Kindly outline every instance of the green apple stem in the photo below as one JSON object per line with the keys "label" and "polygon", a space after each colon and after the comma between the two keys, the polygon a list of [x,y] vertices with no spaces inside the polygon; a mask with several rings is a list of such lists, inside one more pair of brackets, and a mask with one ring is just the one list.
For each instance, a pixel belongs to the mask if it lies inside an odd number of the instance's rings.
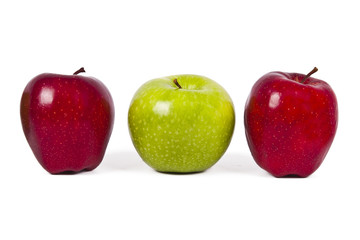
{"label": "green apple stem", "polygon": [[73,75],[76,75],[80,73],[85,72],[85,70],[82,66],[80,69],[73,73]]}
{"label": "green apple stem", "polygon": [[302,80],[301,83],[303,83],[313,74],[318,71],[317,67],[313,67],[315,68],[307,74]]}
{"label": "green apple stem", "polygon": [[181,86],[178,82],[176,77],[173,81],[178,88],[181,89],[183,88]]}

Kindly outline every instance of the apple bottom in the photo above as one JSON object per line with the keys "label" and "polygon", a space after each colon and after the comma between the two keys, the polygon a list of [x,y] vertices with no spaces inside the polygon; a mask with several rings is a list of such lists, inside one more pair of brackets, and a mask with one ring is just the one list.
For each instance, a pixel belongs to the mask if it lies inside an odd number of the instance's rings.
{"label": "apple bottom", "polygon": [[89,171],[93,170],[100,165],[105,153],[105,149],[98,149],[89,141],[87,142],[83,140],[76,143],[72,142],[71,145],[68,145],[56,143],[54,145],[54,140],[49,140],[40,145],[42,149],[46,149],[47,151],[38,152],[36,147],[32,148],[34,150],[34,154],[41,166],[47,171],[52,174],[67,173],[73,173],[85,171]]}
{"label": "apple bottom", "polygon": [[[40,165],[48,172],[52,174],[68,174],[87,171],[91,171],[98,167],[100,165],[101,161],[99,163],[96,158],[90,159],[92,158],[86,159],[82,158],[84,157],[80,157],[75,160],[56,160],[56,158],[54,158],[47,160],[39,160]],[[95,165],[94,163],[90,164],[87,162],[93,162],[96,161]]]}
{"label": "apple bottom", "polygon": [[[194,173],[204,171],[214,165],[221,157],[225,152],[230,142],[233,126],[232,124],[224,124],[219,123],[219,127],[215,130],[210,127],[197,126],[196,123],[189,125],[185,124],[181,125],[176,124],[171,128],[162,129],[162,126],[167,126],[167,124],[160,124],[155,127],[156,131],[151,131],[151,129],[144,127],[133,131],[133,138],[134,145],[141,158],[152,168],[159,172],[166,173]],[[142,132],[139,137],[135,137],[140,130]]]}
{"label": "apple bottom", "polygon": [[[253,157],[258,165],[276,177],[283,177],[289,175],[303,177],[307,177],[317,170],[322,163],[331,145],[334,136],[332,125],[327,125],[322,121],[315,121],[312,116],[313,114],[304,110],[301,113],[302,118],[296,116],[292,118],[287,115],[277,114],[268,118],[264,118],[255,111],[251,114],[247,114],[245,119],[246,133],[247,141]],[[276,119],[282,119],[279,121]]]}
{"label": "apple bottom", "polygon": [[[309,176],[318,169],[324,160],[324,156],[320,156],[316,153],[307,155],[301,154],[296,153],[292,148],[292,150],[282,149],[281,151],[289,152],[290,154],[286,156],[280,156],[283,154],[277,154],[275,153],[269,154],[265,152],[261,152],[260,154],[253,154],[255,161],[260,167],[268,172],[272,175],[276,177],[299,177],[304,178]],[[277,155],[276,157],[272,157],[271,155]]]}

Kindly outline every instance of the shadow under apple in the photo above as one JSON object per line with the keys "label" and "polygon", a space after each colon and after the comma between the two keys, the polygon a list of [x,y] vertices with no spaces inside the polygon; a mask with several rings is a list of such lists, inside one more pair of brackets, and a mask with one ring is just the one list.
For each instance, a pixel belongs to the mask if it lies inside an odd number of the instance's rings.
{"label": "shadow under apple", "polygon": [[[243,174],[258,175],[267,176],[266,172],[261,169],[254,161],[251,156],[239,153],[228,153],[223,156],[216,164],[209,169],[203,172],[191,173],[192,174],[203,174],[226,173]],[[120,151],[118,152],[113,152],[107,153],[98,169],[102,171],[153,171],[154,173],[174,175],[189,175],[189,173],[184,174],[174,173],[166,173],[158,172],[154,170],[145,163],[135,151],[132,152],[128,151]]]}
{"label": "shadow under apple", "polygon": [[149,168],[142,160],[138,154],[134,151],[135,152],[126,151],[122,151],[120,152],[110,152],[106,154],[103,160],[103,161],[99,167],[99,169],[107,171],[114,171],[133,170],[145,170]]}
{"label": "shadow under apple", "polygon": [[267,176],[266,172],[261,169],[255,162],[251,156],[252,155],[248,155],[241,153],[226,153],[213,167],[208,170],[212,172],[223,173],[228,172],[226,173],[247,174],[254,175]]}

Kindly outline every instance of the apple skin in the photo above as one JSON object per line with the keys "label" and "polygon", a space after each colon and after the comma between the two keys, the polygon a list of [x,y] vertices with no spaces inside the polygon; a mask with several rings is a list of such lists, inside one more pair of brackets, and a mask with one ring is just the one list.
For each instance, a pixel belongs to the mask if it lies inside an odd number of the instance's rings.
{"label": "apple skin", "polygon": [[95,169],[102,161],[112,131],[114,119],[114,105],[110,93],[103,83],[93,77],[89,77],[77,75],[63,75],[57,74],[45,73],[37,76],[30,81],[25,88],[21,100],[20,114],[24,133],[27,140],[36,158],[43,168],[52,174],[71,172],[89,171]]}
{"label": "apple skin", "polygon": [[[225,90],[213,80],[202,76],[194,75],[175,75],[149,81],[140,87],[131,101],[128,114],[128,123],[130,135],[135,148],[143,160],[154,169],[160,172],[183,173],[202,172],[215,164],[225,152],[229,145],[233,134],[235,123],[235,115],[232,100]],[[181,89],[173,82],[176,78]]]}
{"label": "apple skin", "polygon": [[[259,79],[254,85],[247,100],[245,107],[244,120],[246,136],[249,147],[253,157],[258,165],[276,177],[292,176],[307,177],[317,170],[323,161],[333,141],[337,129],[338,119],[338,107],[335,94],[329,85],[325,81],[310,77],[306,78],[303,74],[294,73],[270,72]],[[305,78],[303,83],[300,82]]]}

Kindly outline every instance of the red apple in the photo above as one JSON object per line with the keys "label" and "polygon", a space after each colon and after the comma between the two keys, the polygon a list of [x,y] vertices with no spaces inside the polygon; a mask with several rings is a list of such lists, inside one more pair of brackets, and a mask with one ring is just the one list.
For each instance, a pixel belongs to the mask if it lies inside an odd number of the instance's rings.
{"label": "red apple", "polygon": [[263,76],[256,82],[251,91],[246,103],[244,117],[244,121],[247,141],[251,152],[258,165],[276,177],[292,176],[306,177],[313,173],[322,163],[333,141],[336,132],[338,121],[338,109],[336,97],[330,86],[324,81],[310,77],[310,75],[317,71],[317,67],[307,75],[293,73],[271,72]]}
{"label": "red apple", "polygon": [[103,83],[92,77],[88,77],[77,75],[77,74],[84,71],[83,67],[71,75],[65,75],[46,73],[38,75],[29,82],[25,88],[21,100],[20,114],[24,133],[27,140],[35,156],[44,169],[53,174],[67,172],[77,172],[85,170],[89,171],[95,169],[102,161],[112,131],[114,118],[114,107],[112,98],[108,90]]}

